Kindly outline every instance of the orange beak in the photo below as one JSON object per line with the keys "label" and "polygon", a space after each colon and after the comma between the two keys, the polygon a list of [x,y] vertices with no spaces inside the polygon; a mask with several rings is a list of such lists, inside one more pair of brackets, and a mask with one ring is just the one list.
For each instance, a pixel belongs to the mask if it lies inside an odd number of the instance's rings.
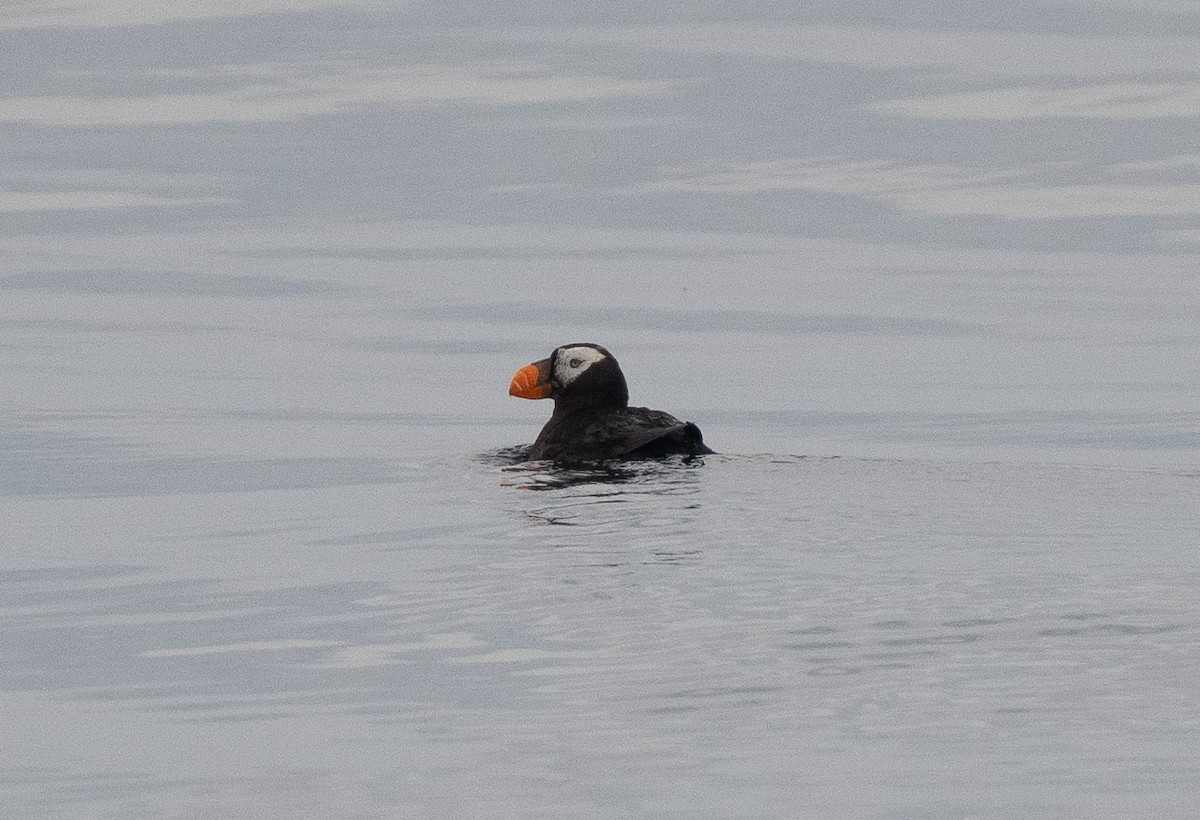
{"label": "orange beak", "polygon": [[550,359],[544,359],[519,369],[512,378],[509,389],[509,395],[529,399],[541,399],[550,397],[552,390],[550,382]]}

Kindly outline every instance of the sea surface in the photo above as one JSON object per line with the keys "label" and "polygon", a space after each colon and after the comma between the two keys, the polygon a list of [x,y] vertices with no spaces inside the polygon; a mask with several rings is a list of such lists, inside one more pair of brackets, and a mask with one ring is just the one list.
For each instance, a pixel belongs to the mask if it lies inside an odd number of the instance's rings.
{"label": "sea surface", "polygon": [[[1200,789],[1200,6],[1183,0],[798,3],[361,2],[357,0],[49,0],[0,6],[0,754],[0,815],[16,818],[1194,818]],[[634,400],[696,422],[718,455],[567,470],[519,460],[551,408],[506,395],[514,370],[576,340],[604,344],[621,360]]]}

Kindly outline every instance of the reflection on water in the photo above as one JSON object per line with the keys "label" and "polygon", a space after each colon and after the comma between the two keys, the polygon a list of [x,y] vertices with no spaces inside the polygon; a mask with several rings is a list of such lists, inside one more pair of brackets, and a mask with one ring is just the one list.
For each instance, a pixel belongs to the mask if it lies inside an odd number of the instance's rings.
{"label": "reflection on water", "polygon": [[[433,811],[429,789],[449,789],[469,807],[502,779],[505,810],[519,814],[578,795],[571,783],[600,787],[611,774],[604,761],[629,759],[636,802],[651,801],[660,779],[697,765],[737,768],[737,779],[785,800],[795,787],[795,768],[765,765],[779,756],[798,765],[824,761],[864,785],[863,759],[894,782],[885,789],[864,788],[864,806],[921,800],[950,770],[977,772],[979,795],[1005,794],[1010,806],[1083,793],[1097,773],[1113,774],[1130,754],[1171,763],[1167,794],[1190,789],[1200,771],[1180,762],[1194,746],[1191,673],[1179,661],[1200,638],[1191,512],[1194,477],[1166,473],[784,457],[710,456],[703,465],[675,459],[587,471],[468,462],[429,466],[418,483],[378,486],[371,508],[345,516],[309,509],[307,491],[289,490],[268,508],[199,507],[187,521],[152,509],[140,552],[155,563],[50,567],[0,572],[1,690],[22,709],[15,736],[60,738],[81,714],[109,714],[140,726],[147,752],[124,748],[98,773],[128,790],[78,789],[66,812],[90,805],[121,811],[137,799],[168,806],[194,775],[156,756],[184,738],[243,760],[269,754],[281,764],[246,781],[213,759],[205,776],[228,796],[200,798],[206,808],[240,805],[249,781],[268,791],[298,767],[322,770],[334,795],[351,788],[323,733],[351,738],[369,761],[360,772],[369,813],[392,800]],[[12,762],[4,783],[22,809],[32,806],[30,782],[69,783],[69,770],[34,775]],[[233,549],[250,557],[251,577],[206,577],[201,568]],[[703,816],[725,787],[698,784],[677,805]],[[271,530],[281,504],[295,515],[305,510],[316,529]],[[1026,773],[1027,799],[1006,791],[1012,769]],[[389,799],[377,792],[401,774],[416,780]],[[131,502],[112,497],[59,502],[123,506]],[[819,776],[804,777],[808,789],[834,800]],[[1080,758],[1093,762],[1076,776],[1057,767]],[[171,539],[196,531],[224,537]],[[743,754],[762,764],[739,769]],[[306,562],[311,580],[295,582]]]}
{"label": "reflection on water", "polygon": [[687,471],[704,466],[704,456],[678,456],[605,462],[584,466],[561,466],[548,462],[520,463],[503,468],[506,476],[512,478],[505,485],[527,490],[544,490],[563,489],[580,485],[641,484],[653,487],[655,492],[667,492],[677,481],[680,476],[687,476]]}
{"label": "reflection on water", "polygon": [[703,550],[680,539],[689,529],[697,524],[702,492],[702,469],[706,461],[720,456],[675,456],[565,468],[545,462],[503,467],[502,489],[535,491],[534,495],[515,495],[510,497],[521,520],[532,527],[546,525],[575,528],[554,537],[553,548],[563,555],[571,555],[583,565],[616,568],[632,563],[653,564],[678,564],[700,560]]}

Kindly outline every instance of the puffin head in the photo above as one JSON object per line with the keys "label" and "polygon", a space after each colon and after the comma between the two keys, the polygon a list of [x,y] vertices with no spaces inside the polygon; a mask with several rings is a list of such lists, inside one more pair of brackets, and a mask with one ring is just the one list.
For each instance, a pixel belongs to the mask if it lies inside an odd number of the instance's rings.
{"label": "puffin head", "polygon": [[593,407],[628,407],[628,390],[625,378],[615,358],[603,347],[590,343],[573,343],[556,348],[549,357],[523,367],[513,376],[508,393],[519,398],[536,399],[551,398],[555,400],[555,411]]}

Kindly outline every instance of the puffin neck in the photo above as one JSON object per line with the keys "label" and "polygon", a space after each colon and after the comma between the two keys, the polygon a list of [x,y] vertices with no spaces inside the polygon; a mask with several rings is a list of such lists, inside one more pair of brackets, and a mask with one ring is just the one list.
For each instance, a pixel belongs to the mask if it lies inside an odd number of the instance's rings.
{"label": "puffin neck", "polygon": [[[595,386],[599,389],[566,389],[554,397],[555,407],[552,415],[560,417],[583,410],[623,409],[629,406],[629,397],[627,385],[622,374],[618,371],[616,378]],[[577,388],[585,388],[581,383]]]}

